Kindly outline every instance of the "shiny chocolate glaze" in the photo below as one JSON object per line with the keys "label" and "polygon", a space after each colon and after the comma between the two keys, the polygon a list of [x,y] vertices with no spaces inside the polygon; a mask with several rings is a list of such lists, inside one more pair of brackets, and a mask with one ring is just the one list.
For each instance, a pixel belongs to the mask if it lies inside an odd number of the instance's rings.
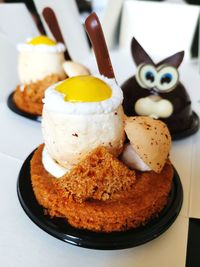
{"label": "shiny chocolate glaze", "polygon": [[[163,119],[161,118],[159,119],[166,123],[171,133],[172,134],[180,132],[189,128],[192,122],[192,116],[191,101],[189,96],[184,86],[179,82],[176,88],[170,92],[164,93],[158,93],[159,96],[170,101],[172,104],[174,109],[172,115],[168,118]],[[135,76],[134,76],[125,81],[121,87],[123,91],[124,97],[123,105],[124,111],[127,116],[133,116],[137,115],[134,107],[137,100],[141,98],[149,96],[154,94],[153,92],[147,89],[142,88],[137,82]]]}

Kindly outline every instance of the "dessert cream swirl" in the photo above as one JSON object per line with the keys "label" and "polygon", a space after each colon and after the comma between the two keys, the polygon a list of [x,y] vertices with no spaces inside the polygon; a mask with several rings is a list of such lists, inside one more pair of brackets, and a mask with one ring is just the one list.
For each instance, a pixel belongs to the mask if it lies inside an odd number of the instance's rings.
{"label": "dessert cream swirl", "polygon": [[65,51],[66,49],[65,45],[61,43],[56,43],[58,44],[49,46],[51,45],[40,44],[36,45],[26,43],[22,43],[17,45],[17,50],[20,52],[40,52],[57,53],[61,53]]}
{"label": "dessert cream swirl", "polygon": [[117,85],[114,79],[109,79],[104,76],[100,75],[99,75],[94,76],[100,79],[101,79],[107,83],[112,89],[112,97],[103,101],[97,102],[79,102],[75,103],[69,102],[64,101],[64,95],[59,92],[55,90],[55,88],[58,83],[48,88],[49,89],[45,91],[45,97],[43,100],[44,105],[45,103],[45,108],[49,110],[49,111],[70,114],[80,114],[84,115],[89,114],[95,114],[108,113],[113,111],[119,107],[122,103],[123,99],[123,94],[120,87]]}

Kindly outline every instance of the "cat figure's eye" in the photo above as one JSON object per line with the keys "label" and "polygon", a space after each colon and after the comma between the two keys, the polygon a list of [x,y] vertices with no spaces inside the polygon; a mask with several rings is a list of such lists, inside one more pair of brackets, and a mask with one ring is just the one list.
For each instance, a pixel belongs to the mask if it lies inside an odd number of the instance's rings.
{"label": "cat figure's eye", "polygon": [[167,92],[171,91],[177,86],[179,79],[179,74],[176,68],[171,66],[163,65],[159,67],[157,77],[157,82],[156,87],[159,92]]}
{"label": "cat figure's eye", "polygon": [[150,89],[156,86],[157,80],[157,72],[156,68],[152,65],[148,64],[141,64],[138,68],[136,75],[136,79],[139,85],[143,88]]}

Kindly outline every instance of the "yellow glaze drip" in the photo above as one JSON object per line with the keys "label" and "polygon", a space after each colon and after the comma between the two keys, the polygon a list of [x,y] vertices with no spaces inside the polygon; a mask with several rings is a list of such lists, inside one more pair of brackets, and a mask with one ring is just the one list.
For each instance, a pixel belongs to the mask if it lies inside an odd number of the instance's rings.
{"label": "yellow glaze drip", "polygon": [[35,37],[31,39],[31,40],[27,42],[27,44],[38,45],[42,45],[40,44],[51,46],[55,46],[56,44],[56,42],[55,41],[51,39],[46,36],[42,35]]}
{"label": "yellow glaze drip", "polygon": [[111,97],[112,93],[112,91],[110,87],[103,81],[95,77],[91,76],[78,76],[70,78],[69,78],[55,87],[56,90],[63,94],[64,94],[64,99],[65,101],[76,102],[97,102],[105,100]]}

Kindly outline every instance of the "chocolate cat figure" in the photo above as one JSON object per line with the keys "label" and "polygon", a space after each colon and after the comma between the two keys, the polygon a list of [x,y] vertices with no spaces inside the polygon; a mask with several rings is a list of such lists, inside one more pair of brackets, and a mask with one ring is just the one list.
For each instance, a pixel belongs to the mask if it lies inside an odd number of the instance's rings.
{"label": "chocolate cat figure", "polygon": [[[137,41],[134,37],[131,43],[131,50],[133,58],[137,66],[137,70],[136,75],[130,78],[121,86],[124,94],[124,100],[123,105],[124,111],[127,116],[141,115],[148,116],[161,120],[166,123],[173,137],[182,132],[185,132],[185,136],[180,136],[180,138],[187,136],[197,131],[199,127],[199,119],[196,114],[192,111],[190,98],[185,88],[179,81],[179,74],[177,69],[183,60],[184,54],[183,50],[167,58],[156,64],[153,61],[150,57]],[[190,132],[187,130],[193,128]],[[196,121],[194,124],[194,116]]]}

